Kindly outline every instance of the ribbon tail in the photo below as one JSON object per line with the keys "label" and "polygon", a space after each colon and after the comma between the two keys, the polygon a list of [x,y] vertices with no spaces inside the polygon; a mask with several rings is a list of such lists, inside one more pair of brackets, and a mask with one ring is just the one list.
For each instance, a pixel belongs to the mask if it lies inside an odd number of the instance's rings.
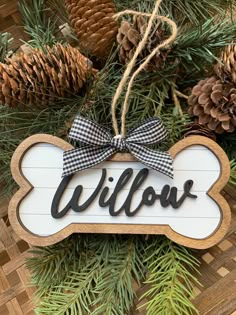
{"label": "ribbon tail", "polygon": [[156,151],[146,147],[144,147],[140,145],[132,143],[129,143],[129,145],[130,153],[139,161],[150,168],[162,173],[167,176],[173,179],[174,175],[173,168],[173,160],[169,153],[167,152]]}
{"label": "ribbon tail", "polygon": [[108,159],[111,155],[115,153],[116,151],[114,148],[110,147],[91,147],[85,146],[87,147],[83,147],[66,151],[63,154],[63,172],[62,177],[68,176],[75,173],[75,172],[84,170],[92,167]]}

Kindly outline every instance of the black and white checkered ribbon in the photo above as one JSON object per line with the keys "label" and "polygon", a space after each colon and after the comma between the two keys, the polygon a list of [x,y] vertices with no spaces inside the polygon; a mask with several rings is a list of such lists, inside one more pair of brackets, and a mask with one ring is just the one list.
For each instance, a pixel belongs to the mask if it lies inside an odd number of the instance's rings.
{"label": "black and white checkered ribbon", "polygon": [[173,178],[173,160],[168,152],[155,151],[145,146],[155,144],[156,144],[164,140],[167,136],[167,132],[161,120],[157,118],[150,119],[142,123],[138,126],[130,130],[125,138],[121,138],[121,136],[112,137],[110,133],[101,126],[91,121],[80,116],[77,116],[72,126],[69,136],[70,139],[81,142],[81,147],[64,152],[63,159],[63,177],[94,166],[108,159],[112,155],[117,152],[129,152],[139,161],[145,165],[170,177]]}

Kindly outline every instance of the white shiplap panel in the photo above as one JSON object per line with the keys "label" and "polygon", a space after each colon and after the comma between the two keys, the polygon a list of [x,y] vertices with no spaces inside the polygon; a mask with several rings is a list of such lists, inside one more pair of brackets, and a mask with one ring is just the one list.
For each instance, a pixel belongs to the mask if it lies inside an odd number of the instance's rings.
{"label": "white shiplap panel", "polygon": [[22,161],[22,162],[21,166],[23,170],[25,167],[42,168],[62,168],[63,166],[63,151],[61,148],[54,146],[50,145],[46,146],[41,146],[35,145],[35,146],[26,152]]}

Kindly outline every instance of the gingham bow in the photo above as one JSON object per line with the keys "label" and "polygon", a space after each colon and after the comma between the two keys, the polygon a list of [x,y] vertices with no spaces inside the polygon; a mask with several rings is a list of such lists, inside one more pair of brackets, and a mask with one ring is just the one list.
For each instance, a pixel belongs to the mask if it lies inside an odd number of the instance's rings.
{"label": "gingham bow", "polygon": [[82,146],[81,147],[64,152],[63,159],[63,177],[94,166],[109,158],[113,154],[120,151],[128,151],[139,161],[145,165],[170,177],[173,178],[173,161],[168,152],[155,151],[145,146],[147,145],[156,144],[164,140],[167,136],[167,132],[161,120],[157,118],[150,119],[142,123],[138,126],[130,130],[125,138],[118,136],[112,137],[110,133],[101,126],[91,121],[80,116],[77,116],[72,126],[69,136],[70,139],[79,141]]}

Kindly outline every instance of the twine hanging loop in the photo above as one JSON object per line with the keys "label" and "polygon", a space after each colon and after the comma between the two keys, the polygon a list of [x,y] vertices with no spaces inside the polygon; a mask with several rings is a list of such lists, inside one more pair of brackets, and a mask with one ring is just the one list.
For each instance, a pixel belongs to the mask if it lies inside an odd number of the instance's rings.
{"label": "twine hanging loop", "polygon": [[[152,14],[144,13],[131,10],[126,10],[118,13],[113,17],[116,19],[123,15],[128,14],[139,16],[143,16],[150,17],[145,33],[142,40],[139,43],[134,55],[128,64],[123,76],[119,84],[115,94],[112,101],[112,116],[113,128],[116,135],[122,134],[120,135],[125,138],[126,130],[126,116],[128,109],[128,104],[129,98],[134,81],[136,77],[145,67],[156,54],[163,48],[165,48],[176,39],[177,35],[177,26],[175,22],[169,18],[162,16],[158,15],[158,13],[162,0],[157,0]],[[130,74],[134,67],[137,59],[139,55],[147,43],[148,37],[151,31],[155,19],[159,19],[159,20],[168,24],[171,29],[171,33],[170,37],[165,40],[155,48],[145,60],[138,68],[133,74],[129,82],[126,93],[124,103],[122,108],[121,123],[121,133],[119,130],[116,115],[116,109],[118,100],[129,78]]]}

